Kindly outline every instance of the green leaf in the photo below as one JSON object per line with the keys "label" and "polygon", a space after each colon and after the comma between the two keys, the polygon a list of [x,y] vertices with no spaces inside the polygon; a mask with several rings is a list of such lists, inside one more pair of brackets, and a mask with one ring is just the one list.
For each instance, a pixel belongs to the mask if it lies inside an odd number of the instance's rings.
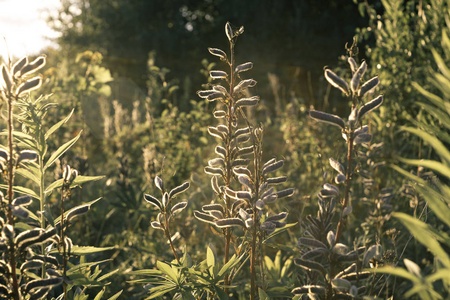
{"label": "green leaf", "polygon": [[164,263],[160,261],[157,261],[157,268],[162,272],[168,276],[174,283],[178,284],[178,275],[176,269],[174,269],[168,264]]}
{"label": "green leaf", "polygon": [[118,297],[122,294],[123,290],[120,291],[109,298],[107,299],[110,300],[114,300],[118,299]]}
{"label": "green leaf", "polygon": [[30,180],[36,184],[39,185],[40,183],[40,179],[37,177],[31,172],[25,168],[18,168],[15,173],[25,178]]}
{"label": "green leaf", "polygon": [[431,252],[433,253],[435,257],[439,260],[448,268],[450,268],[450,259],[448,253],[444,250],[442,248],[437,240],[433,231],[429,229],[429,225],[406,214],[397,212],[392,214],[393,216],[401,221],[407,228],[413,236]]}
{"label": "green leaf", "polygon": [[[104,178],[106,176],[86,176],[78,175],[75,179],[71,185],[71,187],[75,187],[91,181],[97,181]],[[54,189],[62,187],[63,183],[63,179],[60,179],[55,181],[51,184],[45,189],[44,193],[47,194],[53,191]]]}
{"label": "green leaf", "polygon": [[207,248],[207,265],[210,269],[211,268],[215,266],[215,256],[213,251],[209,245]]}
{"label": "green leaf", "polygon": [[237,264],[241,261],[245,254],[243,254],[239,257],[238,257],[235,255],[233,255],[231,259],[221,268],[217,275],[218,275],[219,279],[220,279],[227,273]]}
{"label": "green leaf", "polygon": [[259,300],[270,300],[270,299],[263,289],[259,288],[258,293],[259,291]]}
{"label": "green leaf", "polygon": [[[71,254],[78,255],[85,255],[97,253],[101,252],[115,249],[115,247],[104,247],[84,246],[78,246],[74,245],[71,249]],[[119,270],[116,270],[112,272],[116,272]]]}
{"label": "green leaf", "polygon": [[416,135],[433,147],[436,152],[441,158],[448,166],[450,163],[450,152],[447,148],[440,140],[428,133],[416,128],[406,127],[401,127],[402,130],[407,131]]}
{"label": "green leaf", "polygon": [[285,231],[291,227],[297,225],[297,221],[296,223],[290,223],[285,225],[284,227],[280,228],[277,229],[267,236],[266,239],[263,240],[263,244],[267,243],[271,238]]}
{"label": "green leaf", "polygon": [[421,281],[420,278],[417,277],[411,273],[409,273],[406,269],[395,267],[389,266],[385,266],[383,267],[371,269],[366,269],[363,271],[368,271],[374,273],[380,273],[389,274],[407,279],[413,282],[418,283]]}
{"label": "green leaf", "polygon": [[81,130],[76,137],[71,140],[67,142],[61,146],[53,153],[52,154],[46,163],[44,167],[44,171],[49,167],[61,156],[75,144],[80,137],[82,132]]}
{"label": "green leaf", "polygon": [[95,296],[94,300],[101,300],[101,298],[102,298],[105,291],[105,288],[104,288]]}
{"label": "green leaf", "polygon": [[52,126],[45,134],[45,140],[47,140],[51,134],[52,134],[68,121],[71,117],[73,115],[74,109],[72,109],[72,111],[63,119],[57,123]]}
{"label": "green leaf", "polygon": [[[13,189],[13,191],[19,193],[19,194],[28,195],[34,198],[39,200],[39,196],[32,190],[28,188],[20,186],[14,186]],[[8,189],[8,185],[4,184],[0,184],[0,188],[6,190]]]}
{"label": "green leaf", "polygon": [[399,160],[405,163],[418,166],[422,166],[437,172],[449,178],[450,178],[450,168],[447,166],[439,162],[433,160],[417,159],[407,159],[399,157],[397,157]]}
{"label": "green leaf", "polygon": [[[103,275],[96,280],[98,281],[102,281],[110,277],[115,274],[119,271],[119,269],[115,269],[115,270],[109,272]],[[113,247],[109,247],[113,249],[115,248]]]}

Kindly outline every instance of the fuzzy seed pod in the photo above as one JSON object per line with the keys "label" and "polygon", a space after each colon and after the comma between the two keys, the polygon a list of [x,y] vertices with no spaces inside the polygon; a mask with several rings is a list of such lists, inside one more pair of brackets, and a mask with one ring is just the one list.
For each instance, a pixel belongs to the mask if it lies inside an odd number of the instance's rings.
{"label": "fuzzy seed pod", "polygon": [[230,42],[231,42],[234,36],[234,35],[233,31],[229,22],[227,22],[225,26],[225,32],[227,37]]}
{"label": "fuzzy seed pod", "polygon": [[176,204],[172,207],[171,212],[174,216],[175,215],[179,213],[184,210],[187,206],[188,203],[185,201],[181,201],[183,202],[180,202]]}
{"label": "fuzzy seed pod", "polygon": [[376,87],[379,83],[379,79],[378,76],[376,76],[364,83],[358,91],[358,97],[362,98],[366,94]]}
{"label": "fuzzy seed pod", "polygon": [[162,205],[160,201],[155,197],[149,194],[144,194],[144,200],[160,209],[162,208]]}
{"label": "fuzzy seed pod", "polygon": [[358,118],[361,119],[364,115],[380,106],[382,104],[383,100],[383,95],[381,95],[376,98],[368,102],[362,106],[359,110],[358,114]]}
{"label": "fuzzy seed pod", "polygon": [[208,51],[213,55],[220,57],[221,58],[219,59],[226,60],[227,56],[225,52],[223,50],[216,48],[208,48]]}
{"label": "fuzzy seed pod", "polygon": [[216,220],[215,223],[217,227],[222,228],[226,228],[235,226],[246,227],[244,222],[241,219],[237,218],[228,218],[226,219]]}
{"label": "fuzzy seed pod", "polygon": [[241,64],[236,67],[235,70],[236,73],[244,72],[249,70],[253,68],[253,63],[251,62],[248,62]]}
{"label": "fuzzy seed pod", "polygon": [[37,58],[32,62],[23,66],[20,71],[20,76],[23,76],[29,73],[35,72],[36,71],[45,66],[46,60],[45,56],[41,56]]}
{"label": "fuzzy seed pod", "polygon": [[309,112],[310,117],[319,121],[331,124],[335,126],[337,126],[343,129],[345,128],[345,123],[339,116],[326,113],[319,111],[318,111],[313,110]]}
{"label": "fuzzy seed pod", "polygon": [[219,70],[214,70],[210,71],[210,77],[213,79],[226,79],[228,75],[226,72]]}
{"label": "fuzzy seed pod", "polygon": [[23,94],[39,88],[42,83],[42,79],[39,77],[35,77],[31,79],[22,84],[17,88],[16,93],[19,97],[23,96]]}
{"label": "fuzzy seed pod", "polygon": [[243,98],[236,101],[235,105],[235,109],[240,108],[238,107],[250,106],[254,106],[257,104],[258,104],[260,98],[258,97],[260,96],[253,96],[249,98]]}
{"label": "fuzzy seed pod", "polygon": [[350,94],[348,85],[346,81],[345,81],[337,75],[332,71],[328,69],[326,69],[325,72],[325,77],[328,82],[333,86],[339,89],[348,96]]}
{"label": "fuzzy seed pod", "polygon": [[185,191],[190,187],[190,183],[188,182],[186,182],[181,185],[173,189],[169,192],[169,198],[171,199],[177,195]]}
{"label": "fuzzy seed pod", "polygon": [[194,216],[199,220],[203,222],[209,223],[215,225],[216,225],[215,220],[216,222],[217,218],[209,214],[204,213],[199,211],[194,211]]}
{"label": "fuzzy seed pod", "polygon": [[363,61],[360,66],[354,74],[351,80],[351,88],[354,94],[357,91],[362,77],[364,74],[367,68],[367,65],[365,61]]}

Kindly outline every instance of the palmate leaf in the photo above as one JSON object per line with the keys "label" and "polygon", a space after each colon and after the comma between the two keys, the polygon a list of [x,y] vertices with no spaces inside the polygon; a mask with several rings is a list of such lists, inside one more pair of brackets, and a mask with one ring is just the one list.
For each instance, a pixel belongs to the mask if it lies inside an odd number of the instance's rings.
{"label": "palmate leaf", "polygon": [[77,135],[77,136],[72,139],[61,146],[54,152],[52,154],[45,164],[44,167],[44,171],[49,167],[61,156],[73,146],[77,141],[80,137],[82,132],[81,130]]}

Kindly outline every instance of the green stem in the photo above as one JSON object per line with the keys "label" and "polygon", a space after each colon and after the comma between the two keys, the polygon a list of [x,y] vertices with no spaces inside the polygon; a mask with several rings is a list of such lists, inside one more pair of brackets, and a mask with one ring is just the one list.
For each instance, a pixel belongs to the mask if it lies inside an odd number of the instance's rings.
{"label": "green stem", "polygon": [[172,240],[171,235],[169,229],[169,224],[167,216],[165,212],[164,213],[165,222],[164,231],[166,236],[168,240],[172,251],[179,265],[181,265],[180,259],[179,258],[175,250]]}
{"label": "green stem", "polygon": [[[8,118],[7,122],[8,128],[8,146],[9,150],[8,171],[8,189],[7,193],[8,197],[8,203],[7,216],[8,224],[14,227],[14,218],[12,212],[12,203],[14,195],[13,189],[14,183],[14,179],[13,142],[13,101],[12,96],[10,92],[8,92],[7,100],[8,108]],[[19,287],[16,271],[15,244],[12,241],[10,248],[10,261],[12,285],[12,296],[14,300],[20,300]]]}

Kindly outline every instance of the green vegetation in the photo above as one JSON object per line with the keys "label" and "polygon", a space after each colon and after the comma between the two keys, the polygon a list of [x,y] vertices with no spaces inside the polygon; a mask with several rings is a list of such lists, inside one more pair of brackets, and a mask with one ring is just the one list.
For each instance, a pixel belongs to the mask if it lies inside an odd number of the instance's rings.
{"label": "green vegetation", "polygon": [[[1,69],[0,180],[0,299],[404,299],[447,299],[450,295],[450,186],[450,69],[450,7],[446,1],[367,1],[342,5],[337,1],[276,1],[271,5],[257,1],[151,1],[73,1],[64,1],[62,10],[48,22],[60,31],[59,50],[48,49],[46,54],[31,58],[3,58]],[[281,43],[278,36],[285,35],[290,42]]]}

